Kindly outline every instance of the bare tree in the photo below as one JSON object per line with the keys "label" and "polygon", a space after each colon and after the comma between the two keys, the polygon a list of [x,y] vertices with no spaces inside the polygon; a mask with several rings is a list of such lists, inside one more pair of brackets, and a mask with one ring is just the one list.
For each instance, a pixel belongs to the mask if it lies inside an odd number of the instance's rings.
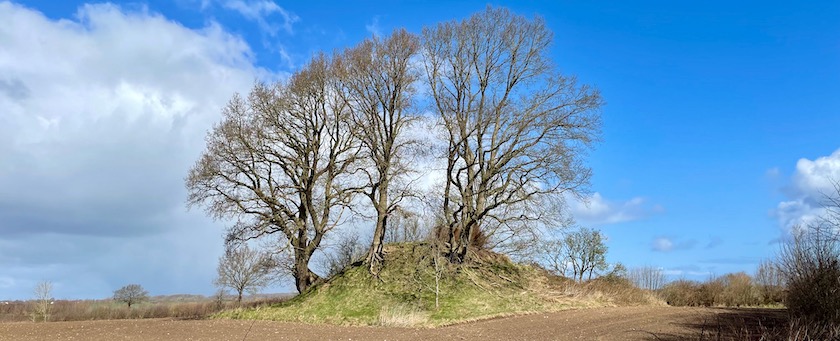
{"label": "bare tree", "polygon": [[605,255],[608,250],[599,231],[591,229],[581,228],[574,232],[568,233],[561,239],[550,239],[542,241],[542,261],[548,269],[557,274],[567,274],[577,281],[582,281],[586,275],[589,280],[598,271],[603,271],[609,268]]}
{"label": "bare tree", "polygon": [[784,277],[778,265],[772,261],[766,260],[759,263],[754,278],[759,291],[759,293],[764,304],[783,302],[784,286],[785,288]]}
{"label": "bare tree", "polygon": [[147,291],[138,284],[129,284],[119,289],[114,292],[113,299],[120,302],[126,303],[129,308],[134,304],[139,303],[145,301],[149,299]]}
{"label": "bare tree", "polygon": [[291,271],[298,291],[303,292],[319,280],[319,276],[311,271],[309,264],[314,252],[319,249],[324,236],[345,220],[341,218],[357,189],[350,180],[359,149],[355,140],[347,104],[338,94],[338,87],[332,60],[320,54],[287,81],[272,85],[256,84],[247,99],[235,95],[223,111],[223,120],[208,134],[206,150],[191,170],[186,180],[190,205],[204,204],[208,213],[216,219],[236,218],[237,222],[229,230],[227,241],[234,243],[280,233],[283,245],[278,252],[287,252],[293,263]]}
{"label": "bare tree", "polygon": [[360,239],[357,233],[348,231],[344,233],[332,249],[332,252],[326,253],[323,259],[323,267],[327,273],[327,277],[331,277],[343,271],[357,261],[361,260],[365,253],[365,249],[360,243]]}
{"label": "bare tree", "polygon": [[552,35],[541,18],[530,19],[510,13],[507,9],[488,8],[460,22],[447,22],[423,30],[423,47],[425,70],[433,103],[448,136],[446,180],[442,206],[446,221],[445,225],[450,259],[457,262],[464,261],[469,247],[485,247],[488,239],[485,228],[488,221],[520,229],[528,229],[550,216],[546,213],[557,211],[531,206],[545,202],[544,197],[556,197],[565,192],[578,193],[584,189],[590,178],[590,170],[582,164],[582,156],[599,134],[600,118],[598,111],[602,101],[597,90],[577,84],[575,78],[561,75],[548,56]]}
{"label": "bare tree", "polygon": [[408,242],[418,242],[427,239],[430,233],[428,224],[423,221],[421,214],[403,207],[398,208],[389,220],[390,224],[385,237],[385,242],[389,243]]}
{"label": "bare tree", "polygon": [[585,228],[582,228],[577,231],[568,234],[563,238],[568,261],[572,271],[573,277],[580,281],[586,276],[590,280],[597,269],[603,271],[608,268],[605,257],[607,248],[599,231]]}
{"label": "bare tree", "polygon": [[630,270],[628,276],[630,281],[639,288],[649,290],[658,290],[664,286],[666,281],[665,275],[661,268],[649,266],[643,266],[645,267],[640,267]]}
{"label": "bare tree", "polygon": [[840,326],[840,182],[831,178],[834,193],[826,193],[823,201],[824,215],[812,224],[794,227],[791,239],[782,244],[778,265],[783,277],[787,291],[785,301],[789,314],[807,326],[805,330],[811,339],[838,339],[838,332],[836,328],[828,335],[811,334],[812,331],[819,331],[821,326]]}
{"label": "bare tree", "polygon": [[343,93],[350,105],[357,128],[355,132],[363,147],[363,157],[372,167],[361,168],[366,182],[365,196],[369,199],[376,213],[374,232],[371,245],[366,259],[371,273],[377,274],[383,258],[383,245],[389,219],[400,203],[410,192],[409,183],[404,178],[411,170],[407,155],[411,140],[406,138],[404,132],[415,116],[412,106],[412,98],[415,92],[414,84],[419,77],[419,72],[411,67],[411,60],[420,48],[418,38],[401,28],[384,39],[373,37],[344,52],[340,61],[343,71],[342,75]]}
{"label": "bare tree", "polygon": [[39,318],[45,322],[49,321],[52,303],[53,303],[52,292],[53,284],[49,281],[40,281],[36,286],[34,290],[35,300],[34,305],[35,305],[32,317],[33,322],[37,322]]}
{"label": "bare tree", "polygon": [[243,244],[237,247],[229,247],[226,251],[224,255],[220,257],[217,269],[217,277],[214,281],[215,285],[220,288],[229,288],[235,291],[237,295],[237,303],[241,304],[243,293],[256,294],[263,288],[272,282],[275,278],[277,264],[270,253],[250,248],[247,244]]}

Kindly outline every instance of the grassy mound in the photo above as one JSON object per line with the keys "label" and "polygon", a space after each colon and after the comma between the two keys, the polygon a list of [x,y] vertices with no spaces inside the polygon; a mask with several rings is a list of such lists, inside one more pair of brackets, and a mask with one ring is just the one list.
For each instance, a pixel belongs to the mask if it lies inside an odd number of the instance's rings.
{"label": "grassy mound", "polygon": [[[221,313],[219,317],[246,319],[261,319],[347,325],[426,326],[437,326],[472,320],[517,314],[552,311],[578,307],[603,306],[634,303],[614,300],[609,293],[589,295],[597,291],[590,283],[577,285],[564,278],[553,276],[536,267],[512,263],[506,256],[484,251],[473,254],[468,265],[455,266],[438,257],[428,243],[405,243],[386,246],[384,266],[378,279],[371,276],[364,265],[353,266],[328,281],[286,302],[271,306],[234,310]],[[646,298],[636,303],[646,304]]]}

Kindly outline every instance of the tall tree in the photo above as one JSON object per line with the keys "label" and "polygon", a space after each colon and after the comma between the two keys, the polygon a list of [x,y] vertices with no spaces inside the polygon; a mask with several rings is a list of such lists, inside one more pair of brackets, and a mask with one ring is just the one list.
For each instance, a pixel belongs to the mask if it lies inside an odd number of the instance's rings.
{"label": "tall tree", "polygon": [[542,219],[547,209],[536,209],[532,206],[566,192],[579,193],[589,181],[591,171],[582,164],[582,156],[599,134],[600,118],[598,111],[602,101],[597,90],[577,83],[574,77],[565,76],[558,71],[548,56],[552,35],[541,18],[530,19],[510,13],[507,9],[488,8],[460,22],[446,22],[423,30],[422,39],[426,76],[433,103],[448,136],[446,180],[442,205],[450,259],[457,262],[464,261],[469,247],[485,247],[488,239],[483,225],[491,221],[498,225],[528,228],[535,225],[527,223]]}
{"label": "tall tree", "polygon": [[407,160],[408,146],[413,142],[404,135],[405,130],[416,116],[412,106],[412,98],[415,93],[414,83],[419,79],[419,72],[410,65],[419,48],[419,38],[400,28],[384,39],[373,37],[344,52],[341,57],[343,92],[350,105],[358,129],[354,130],[363,147],[364,159],[371,163],[369,169],[362,168],[366,183],[365,196],[370,200],[376,215],[372,242],[366,259],[371,273],[377,274],[383,258],[383,245],[389,218],[410,191],[404,178],[411,171]]}
{"label": "tall tree", "polygon": [[347,104],[337,93],[337,83],[331,59],[320,54],[286,82],[272,85],[256,84],[246,100],[236,95],[224,109],[222,122],[216,125],[208,135],[206,150],[191,170],[186,180],[190,205],[204,204],[208,213],[216,218],[234,218],[238,220],[229,230],[227,242],[242,241],[279,233],[294,263],[291,270],[298,291],[303,292],[319,280],[319,276],[310,270],[309,264],[313,253],[320,247],[323,237],[342,222],[342,216],[356,190],[349,180],[359,149],[355,141]]}

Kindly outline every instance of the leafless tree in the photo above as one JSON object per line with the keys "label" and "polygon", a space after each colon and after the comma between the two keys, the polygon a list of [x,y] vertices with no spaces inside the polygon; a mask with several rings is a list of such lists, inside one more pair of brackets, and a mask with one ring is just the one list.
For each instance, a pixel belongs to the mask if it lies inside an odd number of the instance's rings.
{"label": "leafless tree", "polygon": [[365,196],[369,199],[376,214],[372,242],[366,260],[372,273],[377,274],[383,258],[383,245],[389,218],[410,191],[409,182],[404,178],[411,170],[407,154],[412,141],[405,136],[405,130],[416,115],[412,105],[412,99],[415,92],[414,84],[419,77],[419,70],[412,68],[411,61],[419,49],[419,38],[400,28],[384,39],[374,37],[364,41],[356,47],[344,51],[337,63],[343,71],[341,75],[343,90],[357,128],[355,132],[363,147],[363,158],[372,166],[361,168],[366,183]]}
{"label": "leafless tree", "polygon": [[562,249],[554,252],[562,252],[565,256],[566,265],[567,272],[571,273],[573,278],[580,282],[586,277],[590,280],[597,271],[603,271],[609,268],[605,258],[607,248],[599,231],[593,229],[581,228],[579,230],[566,234],[562,240]]}
{"label": "leafless tree", "polygon": [[241,304],[242,298],[244,293],[255,294],[276,279],[275,275],[277,264],[270,253],[251,248],[246,244],[242,244],[236,247],[229,247],[226,251],[224,255],[220,257],[217,269],[217,277],[214,281],[215,285],[220,288],[229,288],[235,291],[237,295],[237,303]]}
{"label": "leafless tree", "polygon": [[629,271],[628,278],[633,284],[642,289],[651,290],[658,290],[664,286],[666,281],[665,275],[661,268],[649,266],[635,268]]}
{"label": "leafless tree", "polygon": [[34,305],[35,305],[32,317],[33,322],[37,322],[40,319],[45,322],[49,321],[53,299],[52,294],[53,284],[49,281],[40,281],[36,286],[34,290],[35,300]]}
{"label": "leafless tree", "polygon": [[134,304],[145,301],[149,299],[147,291],[143,287],[138,284],[129,284],[119,289],[114,292],[113,299],[120,302],[126,303],[129,308]]}
{"label": "leafless tree", "polygon": [[754,278],[764,304],[782,302],[783,298],[784,282],[784,277],[778,265],[774,262],[766,260],[759,263]]}
{"label": "leafless tree", "polygon": [[442,207],[446,221],[445,226],[450,259],[457,262],[464,261],[469,247],[485,247],[488,239],[485,229],[489,220],[501,225],[527,229],[548,218],[549,209],[538,209],[526,203],[543,203],[542,197],[558,196],[565,192],[578,193],[585,189],[590,177],[590,170],[582,164],[582,156],[599,135],[601,98],[597,90],[585,85],[578,85],[574,77],[565,76],[558,71],[548,56],[552,35],[541,18],[528,19],[503,9],[490,7],[460,22],[446,22],[423,30],[422,39],[426,77],[435,110],[439,115],[448,137],[446,180]]}
{"label": "leafless tree", "polygon": [[[840,219],[840,183],[832,178],[834,193],[824,193],[825,197],[823,202],[824,214],[819,220],[807,225],[794,227],[791,239],[782,244],[778,264],[787,289],[786,305],[790,314],[815,330],[822,325],[840,325]],[[814,339],[836,339],[838,335],[807,335]]]}
{"label": "leafless tree", "polygon": [[244,241],[278,233],[284,245],[280,251],[288,252],[293,263],[291,271],[298,291],[303,292],[319,280],[319,276],[311,271],[309,264],[314,252],[319,249],[324,236],[344,221],[343,214],[352,200],[352,195],[359,190],[350,180],[359,151],[347,104],[338,93],[338,84],[332,59],[319,54],[307,65],[291,76],[289,80],[271,85],[256,84],[246,100],[236,94],[223,111],[223,120],[208,134],[206,150],[191,170],[186,180],[190,205],[204,204],[208,213],[217,219],[234,218],[238,220],[228,232],[227,242]]}
{"label": "leafless tree", "polygon": [[346,231],[332,248],[331,252],[326,252],[323,261],[323,267],[326,271],[327,277],[331,277],[341,272],[346,269],[354,263],[362,259],[365,253],[365,248],[361,245],[359,235],[351,231]]}
{"label": "leafless tree", "polygon": [[386,232],[385,243],[412,242],[417,242],[425,240],[429,237],[430,231],[429,224],[424,221],[422,214],[415,211],[401,207],[395,211],[390,219],[390,225]]}

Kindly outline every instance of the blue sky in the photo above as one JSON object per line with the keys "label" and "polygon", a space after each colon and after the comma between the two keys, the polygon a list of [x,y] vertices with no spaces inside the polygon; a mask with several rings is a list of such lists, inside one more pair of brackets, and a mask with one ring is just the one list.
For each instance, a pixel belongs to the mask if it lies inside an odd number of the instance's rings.
{"label": "blue sky", "polygon": [[[126,283],[141,283],[153,294],[192,293],[211,294],[216,259],[221,253],[224,224],[208,220],[200,210],[185,211],[182,179],[202,148],[204,132],[220,117],[219,109],[235,91],[246,91],[255,79],[280,78],[304,64],[313,53],[348,47],[369,36],[404,27],[413,32],[441,21],[464,18],[486,6],[484,2],[361,1],[355,2],[240,0],[185,0],[112,3],[45,1],[0,1],[0,53],[0,299],[28,299],[37,280],[52,280],[60,298],[102,298]],[[673,278],[701,279],[734,271],[753,271],[758,261],[771,257],[778,248],[777,240],[796,222],[806,222],[820,213],[818,202],[828,177],[840,178],[840,20],[840,3],[829,0],[797,3],[709,1],[699,2],[665,1],[556,1],[548,2],[491,2],[527,16],[542,15],[556,36],[551,54],[562,70],[598,87],[607,103],[603,110],[603,139],[587,159],[594,171],[589,206],[571,202],[571,210],[580,225],[600,228],[608,237],[609,259],[632,267],[646,265],[660,266]]]}

